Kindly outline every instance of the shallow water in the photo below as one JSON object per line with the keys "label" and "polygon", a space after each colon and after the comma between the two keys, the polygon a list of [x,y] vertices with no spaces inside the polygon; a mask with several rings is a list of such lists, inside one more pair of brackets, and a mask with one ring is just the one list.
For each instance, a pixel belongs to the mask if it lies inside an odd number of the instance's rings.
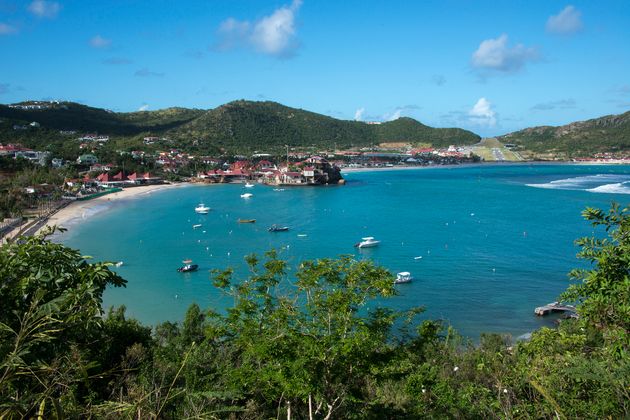
{"label": "shallow water", "polygon": [[[518,336],[550,322],[533,316],[533,308],[553,301],[568,285],[567,272],[578,264],[574,239],[594,232],[579,214],[587,206],[607,208],[612,200],[629,204],[630,166],[518,165],[484,166],[345,174],[347,186],[275,189],[259,185],[246,191],[254,194],[249,200],[239,197],[245,190],[242,185],[193,186],[156,192],[138,199],[112,202],[110,208],[93,215],[61,236],[61,241],[101,260],[124,261],[124,265],[115,269],[130,282],[125,289],[110,289],[104,294],[105,306],[126,304],[129,314],[146,323],[181,320],[190,302],[221,310],[228,303],[212,285],[207,270],[232,266],[238,276],[248,275],[243,256],[276,248],[294,267],[301,260],[350,254],[373,260],[394,272],[410,271],[415,279],[412,283],[397,286],[401,294],[387,303],[401,309],[419,305],[427,306],[425,317],[445,319],[466,336],[477,337],[480,332],[502,332]],[[373,236],[382,241],[379,247],[361,250],[352,247],[363,236]],[[180,274],[174,270],[188,257],[201,266],[197,273]],[[207,215],[195,215],[193,208],[202,201],[214,209]],[[274,223],[291,227],[289,232],[268,233],[267,228]],[[257,219],[255,224],[237,224],[238,219]],[[193,230],[194,223],[203,226]]]}

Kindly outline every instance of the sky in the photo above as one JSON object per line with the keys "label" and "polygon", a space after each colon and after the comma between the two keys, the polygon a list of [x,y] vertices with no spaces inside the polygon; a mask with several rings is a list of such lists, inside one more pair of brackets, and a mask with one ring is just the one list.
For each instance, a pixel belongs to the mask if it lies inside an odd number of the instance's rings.
{"label": "sky", "polygon": [[222,0],[0,0],[0,104],[29,100],[68,100],[117,111],[153,110],[175,106],[209,109],[237,99],[273,101],[346,120],[387,121],[406,115],[434,127],[462,127],[486,137],[539,125],[554,125],[630,111],[630,1],[497,1],[470,0],[452,1],[290,0],[268,1]]}

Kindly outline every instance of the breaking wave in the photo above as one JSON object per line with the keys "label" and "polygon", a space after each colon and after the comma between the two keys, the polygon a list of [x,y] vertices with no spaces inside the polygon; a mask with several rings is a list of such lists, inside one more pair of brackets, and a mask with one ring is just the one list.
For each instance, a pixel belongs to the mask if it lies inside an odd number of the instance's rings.
{"label": "breaking wave", "polygon": [[607,184],[587,190],[587,191],[597,193],[603,193],[626,194],[630,194],[630,181],[626,181],[626,182]]}
{"label": "breaking wave", "polygon": [[586,191],[596,193],[623,194],[630,194],[630,175],[608,174],[593,175],[569,178],[551,181],[547,183],[535,184],[525,184],[528,186],[538,188],[552,189],[571,190]]}

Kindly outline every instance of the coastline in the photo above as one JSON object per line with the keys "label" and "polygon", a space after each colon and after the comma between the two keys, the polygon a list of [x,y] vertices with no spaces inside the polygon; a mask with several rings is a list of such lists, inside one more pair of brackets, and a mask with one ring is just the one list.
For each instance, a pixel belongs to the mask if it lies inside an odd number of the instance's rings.
{"label": "coastline", "polygon": [[[154,192],[193,185],[210,185],[183,182],[174,184],[165,184],[131,187],[118,192],[105,195],[86,201],[75,201],[62,208],[41,222],[41,226],[33,234],[39,234],[46,228],[54,226],[68,228],[100,212],[108,209],[113,202],[119,203],[124,200],[140,198]],[[448,169],[477,167],[500,166],[558,165],[580,166],[585,165],[629,165],[629,161],[595,161],[565,161],[561,162],[555,161],[485,162],[461,164],[416,166],[370,167],[342,168],[340,173],[347,174],[379,172],[420,170],[433,169]],[[21,228],[17,227],[4,236],[3,239],[11,239],[15,237]]]}
{"label": "coastline", "polygon": [[55,226],[67,228],[72,225],[80,222],[90,216],[98,213],[109,208],[108,204],[115,201],[119,201],[127,199],[136,199],[155,192],[182,187],[190,184],[184,183],[176,184],[164,184],[134,187],[124,189],[121,191],[102,196],[86,201],[74,201],[51,216],[47,219],[45,224],[36,231],[36,235],[48,227]]}

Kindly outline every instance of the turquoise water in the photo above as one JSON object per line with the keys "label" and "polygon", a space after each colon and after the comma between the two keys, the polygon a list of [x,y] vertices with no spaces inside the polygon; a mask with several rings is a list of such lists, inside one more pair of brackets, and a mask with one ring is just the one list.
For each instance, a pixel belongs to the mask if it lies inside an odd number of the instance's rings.
{"label": "turquoise water", "polygon": [[[241,277],[248,274],[242,257],[252,252],[261,253],[272,248],[281,249],[281,255],[293,265],[304,259],[352,254],[359,258],[369,258],[395,272],[410,271],[415,279],[412,283],[397,286],[401,294],[388,303],[402,309],[423,304],[427,309],[425,317],[446,320],[468,337],[477,337],[480,332],[501,332],[519,336],[550,322],[533,316],[534,307],[553,301],[568,285],[567,272],[578,264],[574,239],[594,232],[579,214],[587,205],[607,208],[612,200],[628,205],[630,190],[630,166],[523,165],[485,166],[356,173],[346,174],[347,186],[287,188],[282,192],[262,185],[248,190],[241,185],[188,186],[156,192],[141,198],[115,202],[63,234],[60,240],[99,260],[124,261],[124,265],[116,269],[129,282],[126,288],[106,291],[105,306],[126,304],[129,314],[146,323],[181,320],[190,302],[221,310],[227,302],[212,285],[207,270],[232,266]],[[382,241],[378,248],[359,250],[352,246],[363,236],[373,236]],[[180,274],[175,271],[187,257],[201,266],[197,273]],[[193,209],[201,201],[214,209],[207,215],[196,215]],[[268,233],[267,228],[274,223],[290,226],[290,232]],[[237,224],[238,218],[256,219],[256,224]],[[239,197],[244,192],[254,193],[250,200]],[[192,229],[193,224],[202,224],[202,228]]]}

